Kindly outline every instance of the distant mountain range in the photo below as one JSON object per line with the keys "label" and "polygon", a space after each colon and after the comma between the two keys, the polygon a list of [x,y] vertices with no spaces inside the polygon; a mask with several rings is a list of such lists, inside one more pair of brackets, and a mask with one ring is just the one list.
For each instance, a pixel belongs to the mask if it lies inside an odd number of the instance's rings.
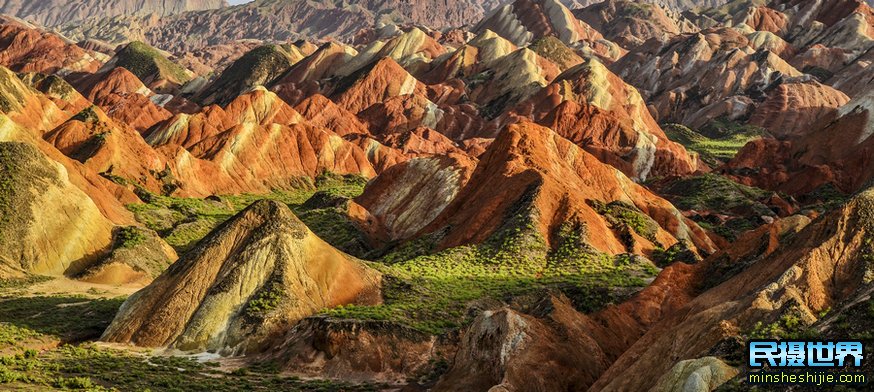
{"label": "distant mountain range", "polygon": [[99,0],[95,1],[81,0],[43,0],[35,1],[13,0],[0,0],[0,13],[16,16],[31,22],[50,27],[79,21],[98,15],[105,18],[120,15],[143,14],[156,14],[160,16],[165,16],[193,10],[203,10],[219,8],[228,5],[224,0],[165,0],[161,1],[139,0]]}
{"label": "distant mountain range", "polygon": [[[238,39],[257,39],[271,41],[332,38],[350,42],[364,29],[384,24],[417,25],[440,29],[474,24],[503,3],[498,0],[458,0],[454,1],[424,0],[407,1],[393,0],[332,1],[316,2],[293,0],[258,0],[238,6],[221,8],[215,2],[204,1],[193,4],[186,2],[189,12],[158,18],[138,12],[126,12],[118,5],[119,12],[106,13],[84,20],[73,15],[67,16],[57,11],[36,21],[47,20],[49,26],[56,26],[65,35],[75,40],[96,39],[116,44],[133,40],[144,40],[157,47],[174,52],[181,52],[210,45],[224,44]],[[654,0],[670,9],[681,10],[725,4],[726,0],[710,0],[703,2],[684,0]],[[572,0],[562,2],[572,10],[600,2],[596,0]],[[174,14],[185,9],[179,5],[159,11],[155,10],[158,15]],[[11,12],[20,17],[24,14],[12,8]],[[184,32],[187,39],[180,40],[178,35]]]}

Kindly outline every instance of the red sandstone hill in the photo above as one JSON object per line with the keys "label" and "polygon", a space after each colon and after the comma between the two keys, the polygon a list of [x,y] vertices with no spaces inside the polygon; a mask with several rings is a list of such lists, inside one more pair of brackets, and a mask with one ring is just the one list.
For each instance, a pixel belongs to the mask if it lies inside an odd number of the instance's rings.
{"label": "red sandstone hill", "polygon": [[635,88],[627,84],[598,61],[591,59],[564,72],[533,97],[519,105],[508,115],[508,121],[526,117],[550,128],[593,154],[604,162],[619,168],[627,175],[637,180],[644,180],[650,176],[686,175],[699,170],[698,161],[679,144],[669,141],[649,112],[645,103]]}
{"label": "red sandstone hill", "polygon": [[353,209],[352,213],[360,224],[374,240],[384,242],[409,239],[436,218],[453,200],[468,182],[477,162],[461,154],[442,154],[437,156],[416,158],[397,164],[387,169],[367,186],[363,194],[354,200],[362,209]]}
{"label": "red sandstone hill", "polygon": [[225,108],[210,105],[194,115],[180,114],[152,129],[146,136],[146,140],[168,158],[170,167],[176,176],[181,194],[204,195],[217,193],[262,192],[275,188],[288,188],[298,185],[301,177],[313,178],[324,171],[345,174],[351,173],[371,178],[375,173],[365,153],[357,146],[346,141],[330,130],[307,123],[302,116],[271,92],[260,88],[236,98]]}
{"label": "red sandstone hill", "polygon": [[83,49],[65,41],[58,36],[11,18],[4,16],[0,18],[0,45],[3,49],[0,53],[0,64],[16,72],[37,72],[49,74],[54,73],[66,74],[72,72],[94,72],[101,66],[100,55]]}
{"label": "red sandstone hill", "polygon": [[319,83],[320,80],[335,76],[337,71],[358,53],[350,47],[331,41],[321,46],[314,52],[293,65],[277,78],[271,82],[271,89],[290,104],[296,104],[308,96],[315,93],[328,94]]}
{"label": "red sandstone hill", "polygon": [[757,107],[750,118],[749,123],[766,129],[775,137],[783,139],[803,135],[811,131],[810,127],[821,118],[832,115],[842,106],[850,100],[843,92],[823,84],[813,81],[802,83],[786,83],[782,84],[768,94],[767,98]]}
{"label": "red sandstone hill", "polygon": [[[738,372],[724,365],[729,356],[739,352],[733,342],[742,342],[759,322],[768,325],[786,317],[793,317],[803,326],[812,325],[822,314],[823,309],[840,309],[843,303],[854,300],[856,290],[870,290],[870,283],[865,279],[871,268],[865,263],[868,247],[864,239],[870,229],[871,193],[869,189],[855,197],[845,206],[804,227],[806,221],[797,224],[775,223],[769,235],[756,234],[760,237],[771,238],[769,246],[740,257],[717,254],[694,267],[692,275],[698,286],[708,289],[655,324],[620,357],[593,386],[591,390],[639,390],[670,381],[683,385],[685,378],[681,361],[708,358],[704,367],[718,364],[722,369],[711,383],[718,385]],[[740,250],[754,243],[742,243],[730,249]],[[677,341],[689,341],[691,344],[675,345]],[[731,267],[741,262],[743,267]]]}
{"label": "red sandstone hill", "polygon": [[[777,1],[763,5],[752,2],[739,2],[727,11],[705,11],[704,15],[714,18],[719,23],[734,26],[748,37],[754,49],[767,48],[791,63],[796,69],[813,75],[820,81],[836,87],[847,82],[846,77],[851,75],[835,75],[847,67],[868,67],[867,63],[858,58],[874,46],[874,10],[862,0],[819,2]],[[861,79],[856,79],[843,91],[855,97],[855,93],[848,87]]]}
{"label": "red sandstone hill", "polygon": [[355,73],[341,80],[332,97],[338,105],[353,113],[358,113],[374,104],[381,102],[392,97],[414,93],[425,94],[425,86],[390,58],[385,57],[361,69]]}
{"label": "red sandstone hill", "polygon": [[80,162],[91,170],[104,176],[123,179],[127,182],[139,185],[149,191],[159,194],[165,193],[174,186],[171,177],[168,173],[161,174],[167,167],[167,159],[148,145],[137,130],[107,116],[100,108],[91,106],[44,135],[44,139],[67,156]]}
{"label": "red sandstone hill", "polygon": [[769,189],[781,190],[793,194],[804,194],[826,184],[832,184],[845,193],[855,192],[872,179],[872,169],[869,151],[874,123],[872,119],[874,97],[871,92],[848,103],[810,127],[808,132],[788,140],[760,139],[749,143],[722,169],[727,173],[734,175],[743,182]]}
{"label": "red sandstone hill", "polygon": [[[681,19],[655,7],[634,15],[631,2],[611,1],[577,12],[633,51],[607,67],[622,51],[556,2],[519,0],[483,17],[475,37],[460,29],[441,33],[412,23],[357,31],[357,22],[392,16],[353,12],[354,8],[296,2],[292,13],[264,0],[223,12],[220,26],[213,11],[150,19],[147,38],[181,47],[220,36],[245,33],[228,29],[245,24],[261,36],[291,38],[290,25],[316,27],[311,33],[353,35],[368,43],[359,50],[331,41],[318,48],[305,42],[230,49],[214,46],[188,58],[189,65],[218,53],[203,69],[218,74],[197,80],[158,50],[134,43],[124,46],[103,69],[77,63],[81,49],[40,31],[9,24],[0,26],[0,47],[7,49],[6,68],[0,67],[0,171],[13,185],[11,193],[0,188],[0,216],[15,219],[0,226],[0,278],[37,273],[72,276],[115,285],[158,279],[128,300],[103,338],[113,342],[275,358],[309,376],[419,382],[423,369],[440,366],[423,387],[435,390],[674,390],[697,380],[709,391],[735,376],[736,347],[760,321],[767,325],[789,315],[809,325],[827,308],[841,309],[857,290],[869,290],[871,191],[865,191],[837,210],[811,222],[806,216],[766,216],[768,224],[740,235],[733,244],[715,241],[683,212],[640,183],[652,178],[689,176],[703,169],[695,156],[667,138],[656,120],[681,120],[695,126],[720,116],[765,127],[779,138],[753,141],[720,171],[746,184],[799,195],[830,184],[845,192],[858,191],[871,181],[872,97],[870,93],[870,8],[857,1],[743,3],[699,14],[698,22],[733,25],[669,37],[687,30]],[[260,201],[224,223],[164,272],[173,252],[162,253],[156,270],[138,271],[113,248],[113,226],[136,224],[123,204],[140,202],[132,188],[181,197],[292,190],[327,171],[370,178],[361,195],[332,210],[378,252],[426,242],[437,250],[461,246],[494,246],[519,253],[557,251],[570,240],[589,256],[641,255],[653,260],[676,249],[707,257],[693,265],[672,260],[653,282],[627,300],[583,315],[579,304],[557,292],[473,299],[467,308],[470,322],[441,335],[412,330],[380,306],[382,285],[404,287],[407,277],[382,277],[369,266],[390,269],[394,266],[362,263],[325,244],[281,203]],[[177,31],[197,25],[212,29],[181,43]],[[397,6],[423,20],[421,2]],[[520,233],[528,240],[520,250],[504,240]],[[356,305],[332,315],[310,316],[337,305]],[[446,4],[427,4],[425,10],[445,10]],[[445,20],[471,19],[452,11]],[[568,291],[587,287],[567,281]],[[135,249],[136,259],[153,256]],[[618,268],[624,257],[608,258]],[[324,14],[340,22],[326,25]],[[90,257],[107,252],[99,263]]]}
{"label": "red sandstone hill", "polygon": [[[705,127],[712,118],[762,126],[783,135],[794,133],[807,122],[814,122],[847,101],[835,88],[852,98],[865,91],[871,80],[868,61],[866,55],[874,45],[874,11],[861,0],[826,2],[796,2],[786,1],[763,4],[749,1],[738,1],[724,7],[684,13],[702,27],[702,31],[678,35],[667,41],[654,40],[639,46],[610,67],[615,72],[640,90],[659,122],[677,122],[695,128]],[[781,113],[774,114],[776,106]]]}
{"label": "red sandstone hill", "polygon": [[368,134],[367,125],[352,113],[339,106],[321,94],[315,94],[300,102],[294,108],[313,125],[327,128],[341,136],[349,134]]}
{"label": "red sandstone hill", "polygon": [[[666,248],[682,240],[706,253],[713,251],[714,247],[702,230],[686,219],[669,203],[636,184],[616,169],[599,161],[595,157],[548,129],[531,123],[524,122],[506,127],[481,157],[470,179],[453,200],[422,233],[438,232],[448,227],[439,241],[440,249],[484,241],[504,229],[530,221],[537,233],[549,242],[554,240],[561,225],[570,223],[587,227],[585,242],[602,253],[615,254],[633,250],[647,253],[659,245]],[[631,232],[632,241],[622,241],[621,228],[611,227],[606,216],[595,207],[598,203],[608,204],[612,202],[619,202],[642,215],[652,225],[646,237]]]}
{"label": "red sandstone hill", "polygon": [[[847,205],[812,222],[805,216],[792,216],[748,233],[727,248],[694,265],[676,263],[664,269],[652,284],[627,301],[589,315],[581,315],[569,307],[565,298],[552,297],[524,310],[508,307],[482,313],[466,331],[461,340],[454,364],[438,383],[436,390],[449,390],[458,385],[487,388],[497,385],[520,390],[673,390],[694,381],[712,391],[741,373],[733,359],[743,355],[743,343],[760,325],[773,325],[784,334],[810,326],[819,331],[832,328],[836,315],[822,319],[823,309],[846,309],[869,295],[872,286],[867,280],[871,268],[866,262],[869,249],[865,239],[871,229],[872,194],[870,189],[854,197]],[[530,377],[532,367],[540,374],[574,374],[570,377]],[[782,320],[795,320],[799,325],[792,328]],[[502,357],[496,354],[503,347],[509,355]],[[696,374],[708,374],[704,380]]]}
{"label": "red sandstone hill", "polygon": [[[8,69],[0,67],[0,78],[4,81],[0,90],[0,99],[4,104],[1,109],[3,124],[0,140],[27,143],[34,146],[50,160],[61,164],[66,172],[66,177],[70,183],[89,197],[105,217],[116,224],[128,224],[132,222],[132,215],[123,207],[123,203],[129,203],[138,200],[131,192],[112,183],[84,165],[68,157],[43,139],[47,133],[64,122],[68,116],[72,117],[76,112],[65,112],[54,102],[69,103],[69,109],[75,108],[82,97],[71,92],[63,95],[62,91],[52,97],[45,95],[40,90],[32,89]],[[64,86],[58,80],[56,85]],[[74,100],[68,102],[63,99]]]}
{"label": "red sandstone hill", "polygon": [[154,92],[150,89],[136,76],[123,67],[118,67],[108,71],[85,76],[76,81],[76,87],[94,104],[98,106],[112,118],[120,123],[129,125],[140,132],[144,132],[156,124],[171,117],[172,113],[163,107],[156,104],[152,99],[161,98],[155,96]]}

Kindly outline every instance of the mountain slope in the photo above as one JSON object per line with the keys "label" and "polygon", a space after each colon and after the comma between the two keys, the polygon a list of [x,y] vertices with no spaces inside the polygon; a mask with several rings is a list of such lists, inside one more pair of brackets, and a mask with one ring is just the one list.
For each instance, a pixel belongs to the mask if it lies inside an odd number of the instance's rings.
{"label": "mountain slope", "polygon": [[102,340],[154,347],[168,346],[184,350],[207,350],[241,354],[269,348],[270,339],[278,337],[297,321],[322,309],[350,303],[373,304],[381,301],[379,293],[379,274],[362,263],[336,250],[317,237],[282,203],[260,200],[218,228],[187,253],[149,286],[130,297],[103,336]]}
{"label": "mountain slope", "polygon": [[73,273],[111,244],[112,225],[87,195],[70,183],[66,169],[62,165],[51,161],[34,146],[16,142],[0,142],[0,278],[9,278],[3,274],[12,270],[15,276],[25,273],[55,275]]}
{"label": "mountain slope", "polygon": [[[729,362],[731,357],[744,355],[742,342],[764,326],[777,327],[770,332],[765,331],[769,338],[787,338],[811,325],[828,309],[839,309],[858,292],[871,289],[870,240],[874,194],[869,188],[856,196],[843,207],[820,218],[793,234],[774,237],[770,245],[738,260],[719,254],[695,265],[694,279],[703,282],[699,287],[712,287],[656,325],[621,356],[590,390],[648,390],[663,375],[668,374],[676,362],[716,355]],[[785,324],[784,320],[794,320],[795,327]],[[732,249],[736,251],[743,245],[738,243]],[[689,342],[678,346],[677,341]]]}
{"label": "mountain slope", "polygon": [[3,49],[0,53],[0,64],[17,72],[36,72],[65,74],[71,72],[95,72],[99,66],[104,55],[91,52],[71,44],[54,34],[49,33],[4,16],[0,20],[0,45]]}
{"label": "mountain slope", "polygon": [[810,125],[805,133],[786,140],[761,139],[750,142],[741,149],[733,160],[727,163],[723,170],[737,177],[740,181],[768,189],[779,190],[792,194],[802,194],[813,191],[821,186],[830,184],[845,193],[852,193],[862,188],[872,180],[872,168],[874,164],[869,153],[874,137],[874,93],[869,91],[866,95],[853,99],[836,111],[824,116],[816,123]]}
{"label": "mountain slope", "polygon": [[658,247],[667,248],[680,241],[707,254],[716,248],[699,227],[686,219],[669,203],[636,184],[614,167],[602,163],[590,154],[547,128],[528,122],[522,122],[507,127],[482,156],[470,179],[455,198],[422,233],[439,233],[439,248],[445,248],[487,241],[495,236],[518,234],[520,228],[530,229],[554,247],[565,241],[580,241],[593,250],[613,255],[627,252],[649,254]]}
{"label": "mountain slope", "polygon": [[664,41],[675,35],[686,32],[691,32],[694,27],[691,23],[671,14],[660,6],[627,0],[608,0],[573,12],[576,17],[588,24],[614,42],[627,49],[635,48],[652,37]]}
{"label": "mountain slope", "polygon": [[106,72],[114,68],[119,67],[127,69],[152,89],[172,89],[177,88],[192,78],[190,72],[171,61],[156,49],[142,42],[135,41],[128,44],[120,50],[101,68],[100,72]]}

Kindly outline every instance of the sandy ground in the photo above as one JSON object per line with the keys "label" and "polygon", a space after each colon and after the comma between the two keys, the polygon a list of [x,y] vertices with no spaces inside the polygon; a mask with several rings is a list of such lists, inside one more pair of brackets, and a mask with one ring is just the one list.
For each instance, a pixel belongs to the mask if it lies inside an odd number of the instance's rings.
{"label": "sandy ground", "polygon": [[123,285],[110,285],[86,282],[74,280],[62,277],[24,287],[10,288],[0,294],[1,295],[30,296],[42,296],[61,295],[68,296],[81,295],[86,297],[99,298],[113,298],[121,296],[128,296],[145,286],[139,284]]}

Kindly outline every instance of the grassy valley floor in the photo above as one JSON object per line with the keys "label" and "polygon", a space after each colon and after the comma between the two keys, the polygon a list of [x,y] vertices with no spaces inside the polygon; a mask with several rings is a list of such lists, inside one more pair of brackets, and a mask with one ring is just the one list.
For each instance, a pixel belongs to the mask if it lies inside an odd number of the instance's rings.
{"label": "grassy valley floor", "polygon": [[[24,281],[0,281],[0,390],[27,391],[62,390],[107,391],[277,391],[375,391],[392,390],[391,386],[376,384],[352,384],[333,381],[307,380],[281,375],[273,368],[262,366],[244,367],[224,365],[218,362],[199,362],[190,357],[170,356],[148,350],[113,347],[94,342],[109,324],[131,288],[111,288],[63,279],[34,278]],[[70,294],[60,294],[44,289],[62,287],[68,287]]]}
{"label": "grassy valley floor", "polygon": [[[647,285],[659,271],[650,261],[631,255],[608,256],[586,248],[584,234],[570,228],[564,231],[556,248],[549,248],[530,222],[531,215],[521,216],[483,244],[435,251],[434,238],[424,238],[390,249],[370,249],[354,224],[346,218],[344,201],[360,194],[366,182],[361,178],[327,175],[319,177],[311,187],[262,195],[240,195],[197,199],[148,195],[147,203],[128,206],[142,224],[154,230],[181,254],[223,222],[258,199],[269,198],[288,204],[312,231],[337,248],[364,259],[384,274],[384,303],[376,306],[346,306],[324,310],[317,316],[354,321],[386,321],[434,335],[453,334],[471,322],[479,309],[489,309],[508,302],[523,307],[550,292],[565,294],[579,310],[587,313],[621,301]],[[332,391],[397,391],[397,386],[376,384],[349,384],[335,381],[305,380],[278,373],[274,366],[233,362],[199,362],[187,357],[169,356],[162,353],[95,343],[126,298],[139,287],[102,286],[65,279],[36,278],[25,281],[6,281],[0,287],[0,389],[24,390],[217,391],[245,390]],[[645,225],[629,225],[623,228],[645,234]],[[635,220],[617,219],[616,225],[624,225]]]}

